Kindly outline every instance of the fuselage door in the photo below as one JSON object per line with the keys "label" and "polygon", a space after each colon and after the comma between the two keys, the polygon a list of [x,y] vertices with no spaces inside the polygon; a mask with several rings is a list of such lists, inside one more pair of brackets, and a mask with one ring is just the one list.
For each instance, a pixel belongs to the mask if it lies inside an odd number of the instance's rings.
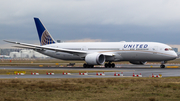
{"label": "fuselage door", "polygon": [[158,51],[159,49],[159,47],[158,46],[154,46],[153,50],[154,50]]}
{"label": "fuselage door", "polygon": [[87,51],[87,47],[85,46],[83,46],[82,49],[83,51]]}

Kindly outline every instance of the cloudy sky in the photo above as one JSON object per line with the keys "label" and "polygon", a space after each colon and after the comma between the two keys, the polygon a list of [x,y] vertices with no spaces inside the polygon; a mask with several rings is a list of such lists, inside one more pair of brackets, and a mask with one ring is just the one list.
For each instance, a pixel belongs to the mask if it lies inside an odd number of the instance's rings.
{"label": "cloudy sky", "polygon": [[48,30],[54,38],[55,40],[70,41],[109,41],[113,42],[124,41],[151,41],[160,42],[168,44],[172,44],[176,45],[180,44],[180,0],[0,0],[0,47],[8,47],[12,44],[3,43],[3,39],[24,42],[28,43],[39,44],[38,36],[33,19],[33,17],[39,17]]}

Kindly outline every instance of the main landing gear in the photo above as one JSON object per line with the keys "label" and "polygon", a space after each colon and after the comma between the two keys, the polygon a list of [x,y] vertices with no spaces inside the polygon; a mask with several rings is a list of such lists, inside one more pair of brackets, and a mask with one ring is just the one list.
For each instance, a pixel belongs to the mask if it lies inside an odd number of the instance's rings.
{"label": "main landing gear", "polygon": [[83,65],[84,68],[94,68],[94,65],[89,65],[85,63]]}
{"label": "main landing gear", "polygon": [[109,63],[105,63],[105,68],[109,68],[107,67],[112,68],[110,67],[114,68],[115,66],[115,64],[110,62]]}
{"label": "main landing gear", "polygon": [[165,62],[166,61],[161,61],[160,69],[161,68],[165,68],[165,64],[164,66]]}
{"label": "main landing gear", "polygon": [[[110,62],[109,63],[105,63],[105,68],[109,68],[107,67],[112,68],[110,67],[114,68],[115,66],[115,64]],[[83,65],[84,68],[94,68],[94,65],[89,65],[85,63]]]}

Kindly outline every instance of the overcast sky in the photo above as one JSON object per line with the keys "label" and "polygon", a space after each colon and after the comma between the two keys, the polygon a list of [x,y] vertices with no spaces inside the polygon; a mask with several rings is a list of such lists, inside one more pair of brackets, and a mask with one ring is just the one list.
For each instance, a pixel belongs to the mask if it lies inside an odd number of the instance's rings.
{"label": "overcast sky", "polygon": [[85,41],[86,39],[92,41],[116,41],[114,42],[123,41],[152,41],[164,43],[169,44],[180,44],[180,0],[0,0],[0,43],[1,41],[0,47],[7,47],[12,44],[7,44],[1,40],[5,39],[22,42],[39,44],[39,40],[35,26],[34,22],[33,17],[39,17],[43,23],[54,38],[55,40],[59,39],[63,41]]}

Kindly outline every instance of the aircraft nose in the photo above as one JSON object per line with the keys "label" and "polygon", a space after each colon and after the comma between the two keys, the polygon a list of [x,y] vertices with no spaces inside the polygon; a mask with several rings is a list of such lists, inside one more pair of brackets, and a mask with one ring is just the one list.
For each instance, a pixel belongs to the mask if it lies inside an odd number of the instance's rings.
{"label": "aircraft nose", "polygon": [[174,51],[172,55],[175,60],[178,56],[179,55],[175,52]]}

